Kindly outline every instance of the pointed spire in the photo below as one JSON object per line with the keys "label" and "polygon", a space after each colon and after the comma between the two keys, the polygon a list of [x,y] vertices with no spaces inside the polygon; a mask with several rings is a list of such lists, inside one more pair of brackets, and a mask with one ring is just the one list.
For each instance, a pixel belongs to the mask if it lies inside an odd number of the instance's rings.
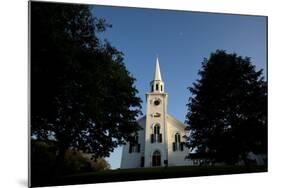
{"label": "pointed spire", "polygon": [[159,63],[158,57],[157,55],[156,62],[155,73],[154,80],[162,80],[161,75]]}

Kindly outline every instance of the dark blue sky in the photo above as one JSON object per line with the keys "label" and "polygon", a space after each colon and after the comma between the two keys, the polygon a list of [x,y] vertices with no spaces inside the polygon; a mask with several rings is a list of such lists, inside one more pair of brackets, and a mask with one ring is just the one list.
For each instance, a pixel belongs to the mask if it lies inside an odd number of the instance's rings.
{"label": "dark blue sky", "polygon": [[[142,104],[144,115],[146,110],[145,99],[145,94],[149,89],[149,82],[153,79],[156,57],[158,54],[162,77],[165,83],[165,89],[168,94],[168,112],[184,123],[186,111],[186,105],[190,94],[186,88],[199,78],[197,74],[204,57],[208,58],[211,52],[213,52],[217,49],[223,49],[229,52],[236,52],[238,55],[251,57],[252,61],[258,69],[264,69],[266,73],[266,17],[256,16],[248,16],[224,14],[219,14],[192,12],[129,8],[100,6],[93,6],[93,12],[94,16],[106,19],[108,23],[112,24],[112,28],[107,29],[100,37],[105,38],[116,48],[124,53],[124,61],[127,68],[136,80],[136,86],[139,91],[139,97],[141,97],[144,103]],[[108,160],[113,168],[119,168],[122,149],[118,147]]]}

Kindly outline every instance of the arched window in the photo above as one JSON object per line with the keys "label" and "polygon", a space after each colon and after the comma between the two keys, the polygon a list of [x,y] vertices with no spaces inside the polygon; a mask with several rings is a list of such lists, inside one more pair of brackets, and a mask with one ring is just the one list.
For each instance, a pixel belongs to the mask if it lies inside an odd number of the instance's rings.
{"label": "arched window", "polygon": [[140,153],[140,146],[138,134],[137,133],[134,137],[134,138],[129,144],[129,153],[135,152]]}
{"label": "arched window", "polygon": [[177,133],[175,135],[175,141],[176,143],[180,143],[180,135],[181,134]]}
{"label": "arched window", "polygon": [[151,85],[151,92],[153,92],[153,85]]}
{"label": "arched window", "polygon": [[157,150],[153,152],[152,159],[152,166],[161,166],[161,153]]}
{"label": "arched window", "polygon": [[153,134],[151,134],[151,143],[157,143],[155,142],[162,143],[162,134],[160,134],[160,124],[155,124],[153,127]]}
{"label": "arched window", "polygon": [[154,134],[160,134],[160,128],[159,124],[156,124],[154,127]]}
{"label": "arched window", "polygon": [[173,151],[177,151],[178,150],[183,151],[184,144],[185,143],[181,142],[181,137],[179,133],[176,133],[175,136],[175,142],[173,142]]}
{"label": "arched window", "polygon": [[163,90],[163,85],[161,85],[161,93]]}
{"label": "arched window", "polygon": [[156,84],[156,91],[158,91],[158,84]]}
{"label": "arched window", "polygon": [[138,140],[138,135],[135,135],[134,138],[134,142],[136,142],[137,144]]}

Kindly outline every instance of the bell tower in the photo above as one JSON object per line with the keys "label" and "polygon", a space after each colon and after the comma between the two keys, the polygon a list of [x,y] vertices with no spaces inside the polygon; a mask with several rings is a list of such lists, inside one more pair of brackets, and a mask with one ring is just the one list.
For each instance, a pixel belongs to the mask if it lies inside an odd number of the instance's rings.
{"label": "bell tower", "polygon": [[145,157],[145,167],[151,167],[164,166],[168,163],[167,140],[167,130],[166,126],[167,116],[167,101],[168,95],[165,91],[164,83],[162,80],[160,69],[159,60],[157,56],[156,60],[155,71],[153,80],[150,83],[150,92],[146,93],[147,111],[146,109],[147,114],[146,115],[145,144],[144,159]]}

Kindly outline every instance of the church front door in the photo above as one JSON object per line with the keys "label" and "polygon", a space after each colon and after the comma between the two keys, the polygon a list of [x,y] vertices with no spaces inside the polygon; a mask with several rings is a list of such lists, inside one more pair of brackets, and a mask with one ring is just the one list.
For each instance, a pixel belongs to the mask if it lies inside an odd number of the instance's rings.
{"label": "church front door", "polygon": [[154,151],[152,158],[152,166],[161,166],[161,153],[158,151]]}

